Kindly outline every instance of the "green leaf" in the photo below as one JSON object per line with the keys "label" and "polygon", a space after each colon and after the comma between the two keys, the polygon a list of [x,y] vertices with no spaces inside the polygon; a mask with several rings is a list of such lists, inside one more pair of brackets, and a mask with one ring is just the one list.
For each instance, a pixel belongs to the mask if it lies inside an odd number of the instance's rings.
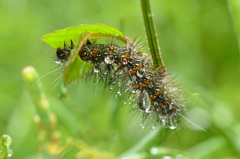
{"label": "green leaf", "polygon": [[96,24],[94,25],[81,25],[73,27],[65,28],[67,29],[62,29],[55,31],[55,32],[44,35],[41,39],[51,46],[51,47],[55,49],[59,47],[63,47],[65,42],[70,44],[71,39],[75,44],[78,41],[79,37],[79,35],[87,33],[92,34],[92,35],[95,34],[95,36],[91,36],[90,39],[112,38],[114,38],[126,43],[127,41],[123,33],[117,29],[101,24]]}
{"label": "green leaf", "polygon": [[69,84],[74,81],[74,80],[79,79],[83,77],[92,69],[93,69],[93,64],[90,64],[82,60],[78,55],[79,50],[81,49],[84,44],[91,36],[91,34],[90,34],[85,33],[81,34],[77,43],[76,44],[74,49],[71,54],[69,58],[69,60],[64,71],[64,72],[63,76],[66,83]]}

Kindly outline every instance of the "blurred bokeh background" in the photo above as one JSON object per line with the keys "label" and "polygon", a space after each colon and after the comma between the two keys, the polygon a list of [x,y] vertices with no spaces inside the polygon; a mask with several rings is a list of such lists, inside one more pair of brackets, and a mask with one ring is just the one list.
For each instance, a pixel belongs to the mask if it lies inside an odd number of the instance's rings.
{"label": "blurred bokeh background", "polygon": [[[156,30],[164,61],[170,74],[176,77],[189,94],[187,106],[188,112],[185,116],[208,132],[199,130],[192,124],[183,121],[183,126],[179,130],[167,133],[166,137],[158,134],[155,138],[165,138],[151,145],[151,149],[134,153],[136,158],[160,158],[169,156],[176,157],[225,158],[239,158],[240,152],[240,108],[240,55],[238,43],[238,30],[240,7],[238,0],[220,0],[216,1],[202,0],[174,0],[170,1],[158,0],[151,0]],[[11,136],[13,141],[11,148],[14,153],[12,158],[35,158],[45,154],[45,158],[54,158],[46,149],[46,144],[41,149],[42,145],[39,141],[39,129],[33,120],[35,112],[21,76],[22,69],[27,66],[34,66],[40,77],[56,68],[54,61],[55,51],[39,39],[44,35],[59,29],[82,24],[93,24],[100,23],[117,28],[134,39],[142,39],[143,43],[147,45],[145,36],[139,0],[123,0],[119,1],[105,0],[71,0],[67,1],[49,0],[34,1],[22,0],[0,0],[0,124],[0,135],[7,134]],[[115,108],[120,106],[117,101],[102,93],[102,87],[88,86],[85,81],[72,84],[68,90],[68,100],[61,100],[58,96],[59,86],[55,83],[62,71],[58,70],[41,79],[44,91],[49,99],[51,111],[57,116],[58,120],[56,128],[61,135],[58,139],[60,147],[65,145],[72,138],[77,146],[70,146],[61,158],[75,158],[85,154],[85,158],[98,153],[103,152],[110,156],[117,156],[137,145],[144,137],[149,135],[150,131],[140,128],[141,119],[132,116],[128,109],[124,107],[115,112]]]}

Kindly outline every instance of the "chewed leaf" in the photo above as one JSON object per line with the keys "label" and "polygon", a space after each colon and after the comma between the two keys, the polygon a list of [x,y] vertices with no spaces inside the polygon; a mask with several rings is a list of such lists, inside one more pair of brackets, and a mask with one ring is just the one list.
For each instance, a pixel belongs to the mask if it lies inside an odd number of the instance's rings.
{"label": "chewed leaf", "polygon": [[80,35],[84,33],[95,34],[97,35],[95,36],[90,37],[90,39],[94,39],[108,38],[114,38],[126,43],[127,39],[126,41],[124,34],[120,31],[119,30],[112,27],[107,26],[102,24],[97,24],[95,25],[81,25],[73,27],[65,28],[67,29],[62,29],[55,31],[55,32],[44,35],[41,39],[51,46],[51,47],[55,49],[64,45],[64,42],[70,43],[71,39],[75,44],[78,40],[79,36]]}
{"label": "chewed leaf", "polygon": [[64,73],[63,75],[65,83],[69,84],[75,80],[77,79],[81,79],[83,77],[93,68],[93,64],[90,64],[82,60],[78,55],[79,50],[80,50],[86,41],[90,36],[92,34],[82,33],[79,38],[73,51],[72,52],[68,62],[64,71]]}

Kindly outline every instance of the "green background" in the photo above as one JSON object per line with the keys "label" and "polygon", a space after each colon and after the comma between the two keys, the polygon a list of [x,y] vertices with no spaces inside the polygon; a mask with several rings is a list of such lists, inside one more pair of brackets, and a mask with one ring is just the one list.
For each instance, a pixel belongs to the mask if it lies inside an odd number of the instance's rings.
{"label": "green background", "polygon": [[[159,150],[159,156],[191,156],[203,158],[217,158],[236,157],[240,155],[240,139],[239,135],[240,129],[239,119],[240,113],[240,68],[238,38],[239,11],[240,7],[236,0],[227,1],[223,0],[214,1],[204,0],[174,0],[170,1],[158,0],[152,0],[151,2],[158,39],[161,48],[163,59],[170,74],[180,82],[185,89],[193,93],[199,93],[200,97],[190,98],[187,107],[188,112],[186,116],[192,121],[203,128],[208,132],[196,130],[196,126],[185,121],[180,129],[176,131],[168,132],[165,140],[155,144],[151,146]],[[36,158],[35,154],[40,154],[37,127],[33,121],[33,117],[35,113],[25,87],[21,74],[22,69],[27,66],[33,66],[41,76],[58,67],[54,64],[55,51],[39,39],[44,35],[59,29],[82,24],[93,24],[100,23],[114,27],[122,31],[133,39],[140,42],[147,47],[140,7],[140,2],[136,0],[123,0],[119,1],[107,0],[77,0],[62,1],[52,0],[36,0],[32,1],[22,0],[0,0],[0,7],[0,119],[0,135],[7,134],[11,136],[13,140],[11,147],[14,152],[13,158]],[[63,146],[69,136],[83,141],[92,147],[117,155],[126,151],[140,140],[149,134],[150,130],[140,128],[141,119],[130,112],[128,107],[115,110],[119,107],[119,103],[114,99],[104,94],[101,86],[88,85],[86,81],[81,81],[70,86],[68,94],[69,100],[59,100],[58,95],[59,86],[55,80],[62,74],[60,69],[42,79],[43,88],[49,98],[52,111],[58,118],[57,130],[62,134],[58,142]],[[137,152],[138,157],[154,158],[154,149]],[[72,158],[80,150],[73,148],[62,158]],[[162,136],[157,134],[156,139]]]}

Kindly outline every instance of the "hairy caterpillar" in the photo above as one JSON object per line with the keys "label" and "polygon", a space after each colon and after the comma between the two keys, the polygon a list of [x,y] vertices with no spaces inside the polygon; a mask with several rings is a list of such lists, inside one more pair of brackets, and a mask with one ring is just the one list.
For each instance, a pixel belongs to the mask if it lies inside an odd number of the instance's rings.
{"label": "hairy caterpillar", "polygon": [[[95,41],[86,40],[88,41],[81,47],[77,53],[80,58],[88,63],[95,64],[91,72],[100,74],[100,77],[107,78],[106,86],[108,85],[116,90],[117,94],[124,94],[129,98],[138,101],[134,103],[143,113],[144,118],[151,119],[153,120],[154,124],[165,124],[165,126],[171,129],[175,129],[179,123],[179,119],[182,115],[184,109],[184,105],[182,99],[181,90],[176,87],[169,76],[165,73],[160,73],[151,69],[151,62],[147,59],[145,54],[141,52],[133,42],[128,42],[124,47],[114,44],[100,44]],[[69,45],[64,44],[63,48],[60,47],[56,49],[57,63],[63,64],[68,61],[68,59],[74,47],[74,43],[71,39],[71,44]]]}

